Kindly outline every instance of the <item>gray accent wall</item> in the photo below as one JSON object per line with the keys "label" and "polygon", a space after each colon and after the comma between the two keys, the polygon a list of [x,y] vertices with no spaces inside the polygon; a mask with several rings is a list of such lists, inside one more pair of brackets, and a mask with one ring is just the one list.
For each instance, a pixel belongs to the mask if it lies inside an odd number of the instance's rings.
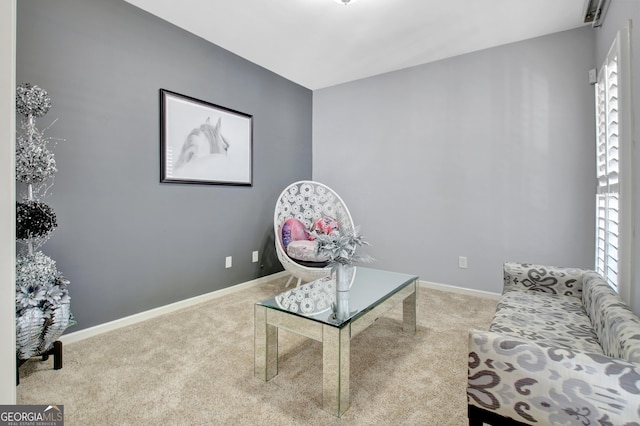
{"label": "gray accent wall", "polygon": [[[79,323],[70,332],[234,285],[282,270],[273,251],[273,210],[280,191],[292,181],[311,178],[311,142],[312,92],[164,21],[121,0],[19,0],[17,11],[17,83],[34,83],[49,91],[54,108],[37,122],[41,128],[58,119],[46,134],[61,139],[54,148],[59,171],[47,201],[57,212],[59,226],[42,250],[57,261],[58,269],[71,280],[72,309]],[[160,87],[253,115],[253,187],[164,184],[159,183],[160,147]],[[260,263],[251,263],[251,253],[260,250]],[[233,268],[225,269],[225,256],[233,256]]]}
{"label": "gray accent wall", "polygon": [[[366,249],[376,260],[373,267],[417,274],[422,280],[490,292],[502,291],[502,265],[505,260],[589,268],[593,266],[595,165],[593,88],[588,84],[587,71],[595,65],[594,31],[586,27],[498,47],[315,91],[313,95],[313,178],[332,186],[348,204],[355,222],[372,245]],[[467,258],[468,269],[458,268],[459,255]]]}
{"label": "gray accent wall", "polygon": [[632,167],[633,172],[635,217],[634,224],[636,232],[632,269],[631,306],[636,313],[640,314],[640,238],[638,238],[638,230],[640,230],[640,151],[637,146],[640,140],[640,0],[616,0],[611,2],[604,21],[603,26],[594,31],[596,35],[596,67],[599,68],[603,62],[616,36],[617,32],[626,26],[631,19],[631,50],[633,117],[634,126],[633,133],[633,138],[635,142],[635,148]]}

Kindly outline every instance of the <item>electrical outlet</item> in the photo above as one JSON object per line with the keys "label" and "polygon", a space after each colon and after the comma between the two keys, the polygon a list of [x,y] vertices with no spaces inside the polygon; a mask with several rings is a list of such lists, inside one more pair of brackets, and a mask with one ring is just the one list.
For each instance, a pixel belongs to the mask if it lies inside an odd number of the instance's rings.
{"label": "electrical outlet", "polygon": [[467,267],[467,257],[461,256],[459,258],[459,268],[464,269],[468,268]]}
{"label": "electrical outlet", "polygon": [[231,268],[232,266],[232,256],[227,256],[225,259],[225,268]]}
{"label": "electrical outlet", "polygon": [[259,258],[259,252],[257,251],[253,251],[252,254],[252,261],[253,263],[257,263]]}

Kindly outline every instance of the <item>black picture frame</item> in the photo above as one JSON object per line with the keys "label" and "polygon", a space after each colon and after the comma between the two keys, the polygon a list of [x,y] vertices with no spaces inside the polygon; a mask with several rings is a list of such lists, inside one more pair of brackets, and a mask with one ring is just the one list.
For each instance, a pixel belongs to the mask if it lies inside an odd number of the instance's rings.
{"label": "black picture frame", "polygon": [[164,89],[160,89],[161,126],[160,130],[161,148],[160,182],[165,183],[252,186],[253,156],[253,117],[248,114]]}

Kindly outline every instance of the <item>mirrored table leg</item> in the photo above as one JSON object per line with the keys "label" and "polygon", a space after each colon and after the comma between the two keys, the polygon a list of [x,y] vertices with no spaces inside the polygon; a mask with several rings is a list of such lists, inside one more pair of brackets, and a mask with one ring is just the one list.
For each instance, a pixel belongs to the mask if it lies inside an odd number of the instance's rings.
{"label": "mirrored table leg", "polygon": [[259,305],[255,305],[254,310],[254,375],[262,380],[267,381],[276,376],[278,372],[278,338],[277,327],[267,324],[267,308]]}
{"label": "mirrored table leg", "polygon": [[325,325],[323,328],[323,409],[339,417],[349,408],[349,385],[350,363],[350,325],[341,329]]}
{"label": "mirrored table leg", "polygon": [[403,331],[407,333],[414,334],[416,333],[416,328],[417,296],[417,280],[412,285],[414,290],[412,294],[405,298],[403,302]]}

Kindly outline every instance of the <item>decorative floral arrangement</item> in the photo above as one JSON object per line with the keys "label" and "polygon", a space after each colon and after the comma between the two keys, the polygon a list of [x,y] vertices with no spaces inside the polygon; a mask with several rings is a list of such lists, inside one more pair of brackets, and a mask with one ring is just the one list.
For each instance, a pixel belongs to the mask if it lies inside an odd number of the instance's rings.
{"label": "decorative floral arrangement", "polygon": [[58,304],[70,301],[66,286],[68,282],[62,278],[56,267],[56,263],[49,257],[40,252],[31,255],[18,255],[16,265],[16,307],[17,313],[21,313],[25,310],[35,307],[42,309],[45,317],[50,317],[51,313]]}
{"label": "decorative floral arrangement", "polygon": [[36,85],[26,83],[19,86],[16,91],[16,107],[19,113],[27,117],[42,117],[48,112],[52,105],[51,99],[46,91]]}
{"label": "decorative floral arrangement", "polygon": [[366,254],[362,255],[357,253],[358,248],[369,244],[360,233],[358,226],[352,231],[348,231],[340,230],[340,232],[325,234],[321,234],[316,237],[317,251],[317,255],[327,258],[331,267],[333,273],[335,273],[335,303],[332,303],[332,318],[338,321],[342,321],[349,317],[351,313],[349,307],[349,291],[354,275],[353,263],[360,262],[368,263],[373,261],[373,258]]}
{"label": "decorative floral arrangement", "polygon": [[53,177],[57,170],[54,154],[47,147],[48,139],[44,137],[44,134],[36,129],[29,129],[29,122],[22,122],[21,134],[18,135],[16,143],[16,179],[27,184],[41,183]]}
{"label": "decorative floral arrangement", "polygon": [[16,104],[18,112],[25,116],[21,122],[16,142],[16,179],[26,185],[27,194],[23,195],[24,201],[16,203],[16,238],[24,245],[16,260],[16,345],[18,358],[24,360],[47,352],[68,326],[76,324],[70,309],[70,298],[67,288],[69,281],[63,278],[52,259],[36,249],[46,242],[57,225],[57,218],[53,209],[46,203],[39,201],[53,184],[49,182],[57,171],[54,155],[46,146],[51,141],[35,126],[35,118],[44,116],[51,107],[51,100],[46,91],[35,85],[24,84],[17,87]]}
{"label": "decorative floral arrangement", "polygon": [[18,202],[16,206],[16,237],[17,239],[26,241],[33,238],[39,238],[48,237],[57,226],[57,218],[53,209],[45,203],[36,201],[29,201],[25,202]]}
{"label": "decorative floral arrangement", "polygon": [[330,264],[351,265],[356,262],[370,263],[374,259],[368,255],[362,255],[355,253],[359,247],[369,244],[360,233],[358,227],[352,232],[347,232],[341,231],[338,233],[317,235],[315,240],[317,243],[317,254],[327,258]]}
{"label": "decorative floral arrangement", "polygon": [[16,96],[16,108],[24,117],[20,122],[16,140],[16,179],[28,185],[29,193],[24,196],[27,200],[45,197],[47,190],[54,184],[46,182],[53,179],[57,169],[54,154],[48,149],[48,145],[52,142],[51,138],[45,137],[45,132],[38,129],[35,124],[35,118],[44,116],[51,107],[51,100],[46,91],[36,85],[24,84],[17,87]]}
{"label": "decorative floral arrangement", "polygon": [[22,359],[47,351],[67,327],[72,325],[73,318],[69,310],[69,294],[67,289],[68,281],[61,277],[53,260],[41,252],[37,252],[31,255],[18,255],[16,266],[16,327],[18,358]]}

